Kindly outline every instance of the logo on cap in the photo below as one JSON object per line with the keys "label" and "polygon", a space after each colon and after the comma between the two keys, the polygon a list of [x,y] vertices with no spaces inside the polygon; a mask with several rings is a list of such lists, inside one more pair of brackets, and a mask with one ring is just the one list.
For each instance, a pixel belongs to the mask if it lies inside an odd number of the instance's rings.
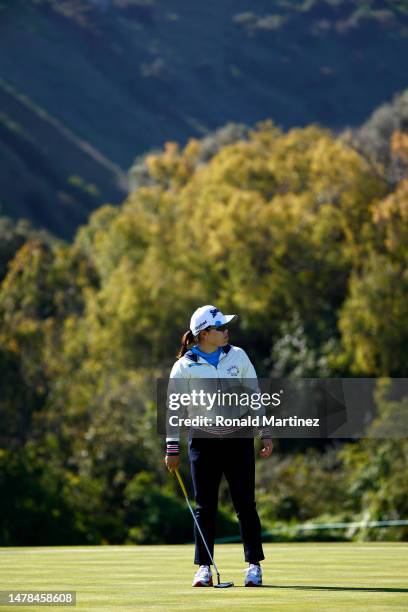
{"label": "logo on cap", "polygon": [[205,320],[200,323],[201,324],[196,325],[195,329],[198,330],[202,328],[203,326],[207,325],[207,320]]}

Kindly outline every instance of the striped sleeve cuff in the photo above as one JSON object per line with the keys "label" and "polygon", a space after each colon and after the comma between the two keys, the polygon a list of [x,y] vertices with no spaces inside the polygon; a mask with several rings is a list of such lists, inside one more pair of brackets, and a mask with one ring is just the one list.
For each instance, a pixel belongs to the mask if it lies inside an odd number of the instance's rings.
{"label": "striped sleeve cuff", "polygon": [[264,428],[259,428],[258,433],[259,437],[262,439],[268,439],[272,438],[271,431],[269,427],[262,427]]}
{"label": "striped sleeve cuff", "polygon": [[169,456],[175,456],[179,455],[180,451],[180,446],[178,441],[167,441],[166,444],[166,455]]}

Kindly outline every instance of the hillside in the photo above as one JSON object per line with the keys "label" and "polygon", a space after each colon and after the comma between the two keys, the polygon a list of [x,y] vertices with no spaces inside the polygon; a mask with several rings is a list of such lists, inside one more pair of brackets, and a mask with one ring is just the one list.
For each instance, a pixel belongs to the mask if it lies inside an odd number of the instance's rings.
{"label": "hillside", "polygon": [[244,0],[208,0],[204,3],[191,3],[181,0],[0,0],[0,146],[1,168],[0,214],[27,218],[61,236],[70,238],[79,224],[86,222],[89,212],[104,202],[119,203],[126,193],[126,174],[135,157],[170,140],[185,142],[190,136],[202,136],[229,122],[254,123],[269,117],[284,128],[318,122],[336,130],[362,123],[374,108],[407,86],[406,66],[400,59],[408,54],[408,2],[340,0],[258,0],[255,4]]}

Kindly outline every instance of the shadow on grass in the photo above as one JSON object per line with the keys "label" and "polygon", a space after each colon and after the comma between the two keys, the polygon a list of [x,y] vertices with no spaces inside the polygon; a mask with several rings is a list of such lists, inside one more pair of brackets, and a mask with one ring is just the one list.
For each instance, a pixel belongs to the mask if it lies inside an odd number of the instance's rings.
{"label": "shadow on grass", "polygon": [[306,590],[340,591],[357,591],[366,592],[389,593],[408,593],[408,588],[387,588],[365,587],[347,587],[325,586],[321,586],[311,585],[307,586],[301,585],[269,585],[265,584],[261,588],[285,589]]}

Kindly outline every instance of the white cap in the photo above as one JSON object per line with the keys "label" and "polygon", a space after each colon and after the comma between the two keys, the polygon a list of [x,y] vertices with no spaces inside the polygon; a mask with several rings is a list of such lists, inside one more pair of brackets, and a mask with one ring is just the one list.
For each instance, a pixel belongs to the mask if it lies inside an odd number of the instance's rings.
{"label": "white cap", "polygon": [[195,337],[199,332],[210,326],[217,326],[224,325],[231,322],[238,315],[225,315],[213,305],[204,305],[206,306],[199,307],[193,314],[190,321],[190,328]]}

